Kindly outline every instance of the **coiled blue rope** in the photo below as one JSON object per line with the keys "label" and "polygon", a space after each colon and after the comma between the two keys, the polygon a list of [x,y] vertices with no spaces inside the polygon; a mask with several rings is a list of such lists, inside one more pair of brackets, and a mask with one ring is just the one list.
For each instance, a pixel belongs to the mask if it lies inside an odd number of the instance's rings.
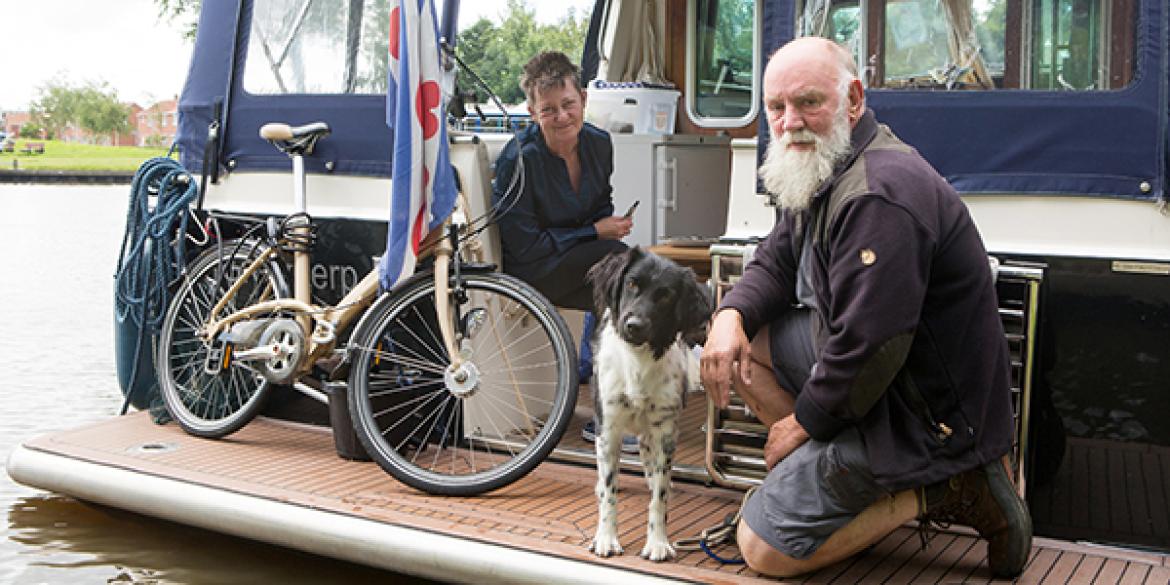
{"label": "coiled blue rope", "polygon": [[[115,276],[115,312],[118,319],[129,319],[138,331],[133,366],[122,411],[126,411],[133,393],[138,372],[138,357],[145,341],[160,330],[169,300],[169,286],[182,275],[185,256],[185,236],[190,215],[189,206],[199,192],[194,179],[178,162],[168,157],[155,157],[143,163],[133,177],[125,230]],[[151,197],[157,196],[152,208]]]}

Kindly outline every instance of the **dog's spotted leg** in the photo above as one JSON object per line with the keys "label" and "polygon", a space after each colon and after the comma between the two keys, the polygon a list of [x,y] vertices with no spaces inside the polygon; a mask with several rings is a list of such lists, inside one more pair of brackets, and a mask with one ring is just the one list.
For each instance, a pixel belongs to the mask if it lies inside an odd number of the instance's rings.
{"label": "dog's spotted leg", "polygon": [[623,554],[623,550],[618,540],[617,527],[617,502],[619,459],[619,453],[621,438],[620,431],[612,424],[607,424],[612,417],[603,416],[597,429],[595,444],[598,474],[596,493],[598,500],[598,527],[589,550],[601,557]]}
{"label": "dog's spotted leg", "polygon": [[668,538],[667,523],[667,510],[670,494],[671,469],[677,434],[677,415],[669,409],[660,409],[640,443],[640,452],[651,496],[649,508],[646,542],[640,554],[644,558],[654,561],[663,561],[677,556]]}

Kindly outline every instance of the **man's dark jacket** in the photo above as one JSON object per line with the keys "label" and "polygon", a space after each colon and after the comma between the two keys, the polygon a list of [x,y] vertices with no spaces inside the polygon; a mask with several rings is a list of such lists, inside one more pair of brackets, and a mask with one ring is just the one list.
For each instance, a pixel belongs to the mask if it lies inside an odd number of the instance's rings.
{"label": "man's dark jacket", "polygon": [[[743,277],[721,304],[739,311],[749,336],[795,304],[798,273],[802,269],[815,297],[817,361],[808,383],[797,393],[795,418],[814,440],[828,440],[851,424],[862,433],[877,482],[892,491],[929,484],[1000,457],[1010,449],[1013,432],[1009,387],[1010,362],[986,250],[967,209],[953,188],[913,149],[900,141],[867,110],[852,131],[852,154],[814,196],[808,210],[799,213],[781,212],[772,233],[760,244]],[[799,258],[806,247],[803,268]]]}

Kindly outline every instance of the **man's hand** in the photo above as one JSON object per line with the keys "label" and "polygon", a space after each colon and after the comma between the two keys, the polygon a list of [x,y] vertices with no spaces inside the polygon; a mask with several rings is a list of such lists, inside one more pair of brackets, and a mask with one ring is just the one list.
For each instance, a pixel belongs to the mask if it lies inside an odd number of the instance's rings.
{"label": "man's hand", "polygon": [[777,463],[785,458],[809,439],[809,435],[797,421],[794,415],[790,414],[774,423],[770,428],[767,440],[764,449],[764,457],[767,469],[771,470]]}
{"label": "man's hand", "polygon": [[711,324],[706,343],[702,352],[700,364],[700,375],[703,385],[709,396],[719,407],[724,408],[729,404],[732,382],[750,385],[751,354],[751,345],[742,327],[742,317],[738,311],[731,309],[718,312]]}
{"label": "man's hand", "polygon": [[633,222],[632,218],[616,216],[610,216],[598,220],[594,225],[596,231],[599,239],[619,240],[629,234],[632,228]]}

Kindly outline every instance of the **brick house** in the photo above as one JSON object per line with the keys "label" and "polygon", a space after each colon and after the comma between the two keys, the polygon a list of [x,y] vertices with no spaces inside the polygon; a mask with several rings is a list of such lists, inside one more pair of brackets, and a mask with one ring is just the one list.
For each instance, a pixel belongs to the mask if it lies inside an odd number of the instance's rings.
{"label": "brick house", "polygon": [[169,146],[174,140],[178,130],[178,101],[177,96],[173,99],[160,101],[146,108],[142,108],[132,103],[131,126],[135,135],[135,144],[139,146]]}
{"label": "brick house", "polygon": [[31,115],[27,112],[15,111],[7,111],[2,114],[4,124],[3,129],[5,133],[14,138],[19,136],[21,128],[27,123],[31,122]]}
{"label": "brick house", "polygon": [[[129,104],[129,131],[125,133],[114,133],[110,135],[97,137],[71,124],[60,130],[57,139],[68,142],[114,145],[119,146],[168,146],[174,141],[178,127],[177,111],[178,99],[162,100],[145,108],[134,103]],[[29,112],[8,111],[2,114],[4,131],[13,136],[19,136],[21,128],[32,120]]]}

